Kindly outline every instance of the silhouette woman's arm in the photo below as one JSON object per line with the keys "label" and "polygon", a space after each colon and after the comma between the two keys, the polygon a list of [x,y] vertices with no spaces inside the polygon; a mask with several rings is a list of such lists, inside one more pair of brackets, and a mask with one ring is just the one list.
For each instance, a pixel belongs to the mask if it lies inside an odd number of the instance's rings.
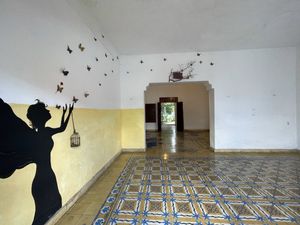
{"label": "silhouette woman's arm", "polygon": [[74,107],[74,104],[70,105],[69,104],[69,109],[68,114],[65,120],[65,115],[67,111],[68,108],[67,103],[63,108],[62,118],[61,119],[61,123],[60,127],[52,129],[52,135],[65,131],[65,130],[67,126],[71,115]]}

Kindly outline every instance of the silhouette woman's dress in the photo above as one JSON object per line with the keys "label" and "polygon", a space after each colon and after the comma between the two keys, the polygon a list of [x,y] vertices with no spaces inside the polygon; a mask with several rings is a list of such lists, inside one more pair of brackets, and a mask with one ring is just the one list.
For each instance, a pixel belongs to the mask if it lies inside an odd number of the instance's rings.
{"label": "silhouette woman's dress", "polygon": [[56,128],[45,127],[46,122],[51,118],[51,116],[44,103],[38,101],[36,104],[29,106],[27,113],[27,116],[31,121],[33,128],[31,128],[22,120],[16,116],[10,106],[0,98],[0,178],[7,178],[12,175],[16,169],[20,169],[31,163],[36,163],[36,173],[32,185],[32,194],[35,204],[35,213],[32,225],[43,225],[62,205],[61,196],[58,189],[56,178],[51,166],[51,151],[54,144],[52,137],[55,133],[63,132],[66,128],[68,122],[74,106],[70,106],[68,115],[66,119],[64,118],[67,110],[67,106],[63,108],[63,112],[60,127]]}

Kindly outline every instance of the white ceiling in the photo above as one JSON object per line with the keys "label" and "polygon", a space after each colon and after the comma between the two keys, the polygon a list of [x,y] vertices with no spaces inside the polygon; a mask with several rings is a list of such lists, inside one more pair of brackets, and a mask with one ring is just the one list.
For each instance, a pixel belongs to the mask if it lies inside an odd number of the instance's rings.
{"label": "white ceiling", "polygon": [[120,54],[142,54],[199,51],[230,50],[256,48],[295,46],[300,44],[300,0],[81,0],[97,15],[97,22],[105,35],[109,39]]}

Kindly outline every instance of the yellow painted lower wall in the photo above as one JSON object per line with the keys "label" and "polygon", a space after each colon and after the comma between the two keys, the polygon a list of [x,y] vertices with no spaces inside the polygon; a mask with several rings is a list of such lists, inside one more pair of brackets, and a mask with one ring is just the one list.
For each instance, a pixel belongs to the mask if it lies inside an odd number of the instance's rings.
{"label": "yellow painted lower wall", "polygon": [[144,109],[122,109],[121,111],[122,125],[122,148],[125,149],[145,149],[145,119],[144,115],[145,115]]}
{"label": "yellow painted lower wall", "polygon": [[[70,137],[73,132],[72,126],[70,121],[67,129],[64,133],[56,134],[53,138],[55,144],[52,150],[51,157],[52,167],[56,176],[59,190],[62,197],[63,205],[73,196],[112,158],[121,151],[121,123],[127,114],[120,110],[104,110],[78,109],[74,108],[74,117],[76,129],[79,133],[81,138],[81,146],[76,148],[70,148]],[[16,171],[13,175],[5,179],[0,179],[0,224],[4,224],[17,225],[22,224],[27,225],[31,224],[33,219],[35,210],[34,203],[31,193],[31,186],[33,178],[35,174],[35,164],[30,164],[24,168]],[[53,127],[59,127],[62,111],[51,107],[50,111],[52,118],[46,126]],[[12,105],[13,110],[20,118],[29,123],[26,117],[28,105]],[[128,141],[125,146],[131,143],[132,138],[124,138]]]}

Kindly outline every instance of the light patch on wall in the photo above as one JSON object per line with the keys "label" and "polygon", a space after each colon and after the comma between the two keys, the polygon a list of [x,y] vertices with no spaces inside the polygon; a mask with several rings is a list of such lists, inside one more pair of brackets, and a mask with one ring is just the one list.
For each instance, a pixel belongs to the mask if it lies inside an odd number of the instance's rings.
{"label": "light patch on wall", "polygon": [[144,126],[145,122],[144,109],[122,109],[121,111],[122,123],[122,136],[121,134],[122,140],[122,148],[125,149],[145,149],[145,128]]}

